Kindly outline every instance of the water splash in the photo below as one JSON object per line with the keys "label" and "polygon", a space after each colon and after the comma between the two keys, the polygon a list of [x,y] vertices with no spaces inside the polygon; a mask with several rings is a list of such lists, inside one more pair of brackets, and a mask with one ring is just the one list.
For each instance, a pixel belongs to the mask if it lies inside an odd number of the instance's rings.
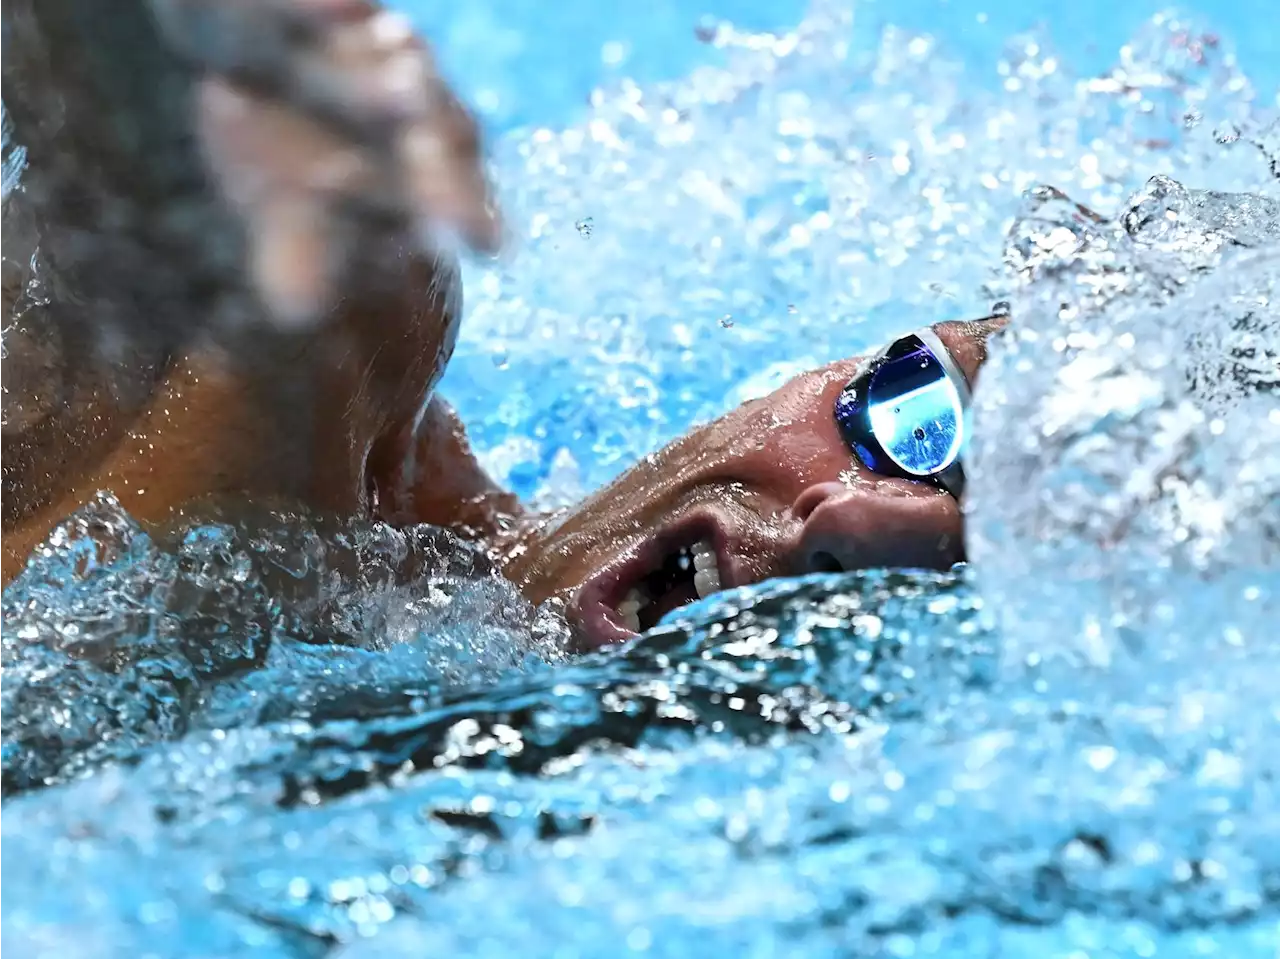
{"label": "water splash", "polygon": [[[676,831],[725,830],[748,858],[771,855],[803,837],[767,824],[753,804],[729,823],[736,785],[724,780],[714,787],[728,805],[687,821],[688,801],[704,805],[724,763],[745,748],[760,782],[775,771],[767,743],[786,744],[791,735],[839,741],[874,722],[921,715],[988,684],[992,638],[976,624],[977,599],[959,576],[880,574],[862,577],[821,577],[723,597],[613,655],[591,657],[551,673],[506,679],[481,691],[455,692],[433,706],[382,695],[318,717],[193,734],[163,751],[142,750],[132,770],[108,769],[93,778],[8,802],[3,829],[10,852],[69,827],[78,838],[71,844],[52,843],[40,857],[14,856],[16,878],[31,891],[27,910],[12,914],[24,935],[58,943],[59,930],[90,922],[121,949],[171,927],[190,937],[192,917],[203,914],[201,932],[216,936],[244,935],[285,955],[311,939],[347,942],[400,915],[415,915],[451,882],[478,880],[510,856],[542,857],[541,847],[595,834],[602,818],[624,823],[673,801]],[[56,889],[55,875],[89,882],[109,862],[131,874],[156,876],[163,907],[141,911],[129,888],[117,888],[109,902],[88,897],[53,909],[31,905]]]}
{"label": "water splash", "polygon": [[134,759],[148,747],[201,728],[314,717],[347,701],[351,709],[380,696],[427,703],[453,686],[489,681],[509,670],[562,659],[565,626],[531,609],[475,549],[445,531],[424,527],[398,531],[375,523],[327,529],[306,517],[276,513],[212,520],[180,528],[158,541],[141,528],[105,493],[54,530],[26,570],[3,593],[4,792],[39,787],[90,771],[106,759]]}
{"label": "water splash", "polygon": [[[722,23],[706,33],[730,66],[698,69],[688,80],[644,88],[623,82],[595,94],[589,119],[568,129],[523,131],[496,144],[494,164],[512,222],[521,226],[515,258],[495,270],[472,266],[466,274],[468,316],[443,389],[475,429],[473,439],[500,475],[527,496],[545,487],[555,456],[570,456],[590,489],[687,428],[735,403],[739,386],[781,359],[805,369],[861,350],[928,322],[981,315],[1011,292],[999,253],[1027,189],[1046,183],[1110,217],[1155,173],[1200,189],[1273,194],[1264,111],[1226,43],[1203,26],[1169,14],[1150,21],[1103,76],[1076,76],[1046,36],[1012,37],[989,66],[999,83],[992,91],[949,58],[945,41],[888,27],[881,34],[861,6],[821,1],[793,31],[752,35]],[[503,388],[494,389],[493,344],[504,346]],[[1219,145],[1212,131],[1232,123],[1241,133],[1233,145]],[[595,233],[583,243],[574,224],[590,216]],[[731,337],[717,326],[726,313],[735,319]],[[1204,120],[1188,127],[1183,117],[1194,109]]]}
{"label": "water splash", "polygon": [[1268,643],[1280,614],[1280,266],[1280,205],[1267,197],[1189,190],[1168,177],[1155,177],[1131,199],[1115,221],[1101,217],[1049,188],[1036,188],[1010,232],[1006,260],[1019,277],[1013,309],[1016,322],[995,342],[975,406],[980,425],[973,452],[968,538],[993,606],[1025,649],[1081,650],[1106,665],[1120,648],[1198,648],[1224,636],[1236,643]]}

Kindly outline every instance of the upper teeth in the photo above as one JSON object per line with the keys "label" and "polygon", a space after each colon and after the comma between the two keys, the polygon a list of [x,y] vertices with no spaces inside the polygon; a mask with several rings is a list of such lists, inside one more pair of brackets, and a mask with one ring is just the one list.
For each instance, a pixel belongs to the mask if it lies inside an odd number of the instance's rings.
{"label": "upper teeth", "polygon": [[720,590],[721,584],[716,553],[711,545],[704,541],[698,541],[692,548],[694,569],[695,567],[694,585],[699,598],[705,598]]}
{"label": "upper teeth", "polygon": [[[693,582],[698,598],[705,598],[719,591],[721,583],[716,552],[709,542],[699,541],[682,551],[678,561],[683,569],[688,569],[691,564],[694,571]],[[640,632],[639,612],[653,601],[642,583],[630,589],[625,597],[616,607],[622,625],[633,632]]]}

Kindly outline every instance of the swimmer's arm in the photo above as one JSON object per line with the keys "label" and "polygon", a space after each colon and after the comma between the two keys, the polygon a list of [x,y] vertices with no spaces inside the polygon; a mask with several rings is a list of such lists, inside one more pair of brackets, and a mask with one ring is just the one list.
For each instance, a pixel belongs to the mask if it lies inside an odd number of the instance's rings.
{"label": "swimmer's arm", "polygon": [[[38,533],[101,487],[115,490],[140,519],[160,519],[191,497],[218,493],[299,496],[311,507],[359,513],[365,446],[412,418],[426,401],[458,321],[448,295],[452,276],[423,241],[450,232],[482,250],[496,245],[499,229],[482,170],[475,124],[437,74],[421,41],[366,0],[127,0],[15,0],[5,3],[5,97],[17,142],[29,149],[30,165],[14,201],[35,212],[46,278],[57,280],[41,326],[55,335],[28,351],[42,371],[53,354],[52,380],[64,389],[56,411],[27,428],[5,407],[5,561],[18,520]],[[15,291],[6,262],[6,326],[12,323]],[[6,387],[15,368],[12,351],[5,362]],[[491,489],[479,478],[461,488]]]}
{"label": "swimmer's arm", "polygon": [[329,308],[349,295],[357,259],[370,237],[412,237],[421,253],[430,255],[439,236],[455,236],[472,249],[493,250],[499,242],[500,224],[481,165],[475,123],[436,70],[429,51],[404,18],[369,0],[10,0],[4,4],[4,99],[16,139],[31,155],[23,199],[41,209],[43,243],[58,246],[57,267],[94,275],[81,278],[88,287],[119,287],[147,309],[114,319],[130,333],[185,333],[264,323],[291,331],[328,322]]}

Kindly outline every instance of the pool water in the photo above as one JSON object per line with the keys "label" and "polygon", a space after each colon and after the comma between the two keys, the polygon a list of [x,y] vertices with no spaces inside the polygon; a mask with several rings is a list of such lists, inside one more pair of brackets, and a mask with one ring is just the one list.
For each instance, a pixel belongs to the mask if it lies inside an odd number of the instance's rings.
{"label": "pool water", "polygon": [[996,344],[976,396],[968,514],[972,564],[945,574],[894,571],[766,583],[687,606],[625,649],[569,660],[554,610],[532,608],[451,535],[275,516],[265,524],[209,522],[156,542],[105,497],[65,524],[3,599],[3,944],[22,956],[709,956],[1272,957],[1280,950],[1280,817],[1273,746],[1280,722],[1280,151],[1273,27],[1262,3],[1182,19],[1140,4],[977,10],[968,4],[819,3],[736,4],[712,21],[673,1],[603,22],[582,4],[413,10],[490,129],[493,163],[515,235],[505,262],[466,264],[468,320],[445,385],[490,469],[529,498],[566,503],[688,427],[807,368],[934,320],[981,315],[1003,300],[1017,320]]}

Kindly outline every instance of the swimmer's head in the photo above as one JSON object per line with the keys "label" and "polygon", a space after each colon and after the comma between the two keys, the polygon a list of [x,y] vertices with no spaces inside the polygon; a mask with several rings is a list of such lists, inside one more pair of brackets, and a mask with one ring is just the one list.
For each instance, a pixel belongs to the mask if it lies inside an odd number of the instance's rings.
{"label": "swimmer's head", "polygon": [[[864,399],[874,359],[859,356],[801,375],[765,398],[750,401],[649,457],[554,524],[531,532],[508,555],[504,570],[533,601],[562,598],[583,645],[588,648],[621,641],[654,624],[667,612],[711,593],[776,576],[885,567],[948,568],[964,557],[957,470],[950,466],[945,435],[935,463],[913,464],[919,477],[902,468],[902,456],[885,458],[891,438],[881,431],[882,444],[857,449],[860,425],[850,413],[860,383]],[[924,343],[940,354],[931,381],[962,396],[984,359],[986,339],[1004,320],[938,324],[918,340],[901,342],[900,352]]]}

